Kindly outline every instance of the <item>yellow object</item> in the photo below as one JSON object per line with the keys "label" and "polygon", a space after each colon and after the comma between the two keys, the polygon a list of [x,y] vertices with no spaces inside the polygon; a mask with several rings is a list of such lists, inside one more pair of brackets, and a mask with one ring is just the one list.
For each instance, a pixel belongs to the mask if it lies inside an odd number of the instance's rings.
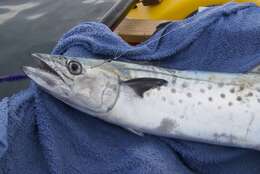
{"label": "yellow object", "polygon": [[[161,20],[178,20],[183,19],[189,16],[193,13],[197,11],[199,7],[204,6],[204,7],[216,5],[220,5],[228,2],[231,0],[162,0],[161,4],[150,6],[143,6],[142,3],[138,3],[136,8],[131,10],[127,17],[131,19],[140,19]],[[235,2],[251,2],[256,3],[259,7],[260,5],[260,0],[235,0]]]}

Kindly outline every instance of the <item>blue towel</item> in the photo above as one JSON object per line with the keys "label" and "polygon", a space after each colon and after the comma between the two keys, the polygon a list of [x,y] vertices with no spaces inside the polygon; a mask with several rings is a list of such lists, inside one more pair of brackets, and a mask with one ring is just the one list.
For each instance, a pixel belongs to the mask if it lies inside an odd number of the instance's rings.
{"label": "blue towel", "polygon": [[[44,92],[33,83],[28,89],[3,100],[0,104],[0,118],[6,118],[2,125],[8,126],[0,126],[1,132],[6,128],[7,135],[0,135],[0,150],[3,155],[0,161],[0,173],[53,174],[77,174],[81,173],[96,174],[114,173],[119,174],[218,174],[260,174],[260,152],[250,150],[211,145],[174,139],[165,138],[148,135],[141,137],[131,133],[119,127],[107,123],[80,112],[62,103]],[[122,60],[128,59],[140,61],[149,60],[153,64],[164,67],[182,69],[230,72],[248,72],[260,62],[260,9],[252,4],[237,4],[231,3],[224,6],[211,8],[183,21],[170,23],[152,36],[148,41],[136,46],[132,46],[128,44],[102,24],[90,22],[80,24],[64,35],[53,50],[53,54],[81,57],[110,58],[117,57]],[[8,142],[8,149],[7,149],[6,138]]]}

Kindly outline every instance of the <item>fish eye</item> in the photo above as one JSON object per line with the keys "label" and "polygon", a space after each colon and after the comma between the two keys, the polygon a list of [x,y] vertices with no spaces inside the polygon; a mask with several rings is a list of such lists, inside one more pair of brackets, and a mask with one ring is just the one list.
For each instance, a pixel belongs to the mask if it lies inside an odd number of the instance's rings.
{"label": "fish eye", "polygon": [[72,61],[68,62],[68,63],[67,67],[70,73],[74,75],[78,75],[82,73],[82,67],[80,63],[75,61]]}

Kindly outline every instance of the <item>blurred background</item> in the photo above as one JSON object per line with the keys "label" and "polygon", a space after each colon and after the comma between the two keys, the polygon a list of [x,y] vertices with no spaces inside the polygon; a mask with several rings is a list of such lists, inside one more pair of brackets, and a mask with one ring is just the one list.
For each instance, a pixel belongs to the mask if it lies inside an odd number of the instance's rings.
{"label": "blurred background", "polygon": [[[68,30],[79,23],[85,21],[97,21],[119,0],[54,0],[1,0],[0,3],[0,76],[19,72],[22,73],[21,68],[24,65],[29,65],[33,63],[31,53],[35,52],[50,53],[59,38]],[[29,80],[6,83],[0,83],[0,99],[6,96],[9,96],[18,91],[25,88],[28,84]]]}

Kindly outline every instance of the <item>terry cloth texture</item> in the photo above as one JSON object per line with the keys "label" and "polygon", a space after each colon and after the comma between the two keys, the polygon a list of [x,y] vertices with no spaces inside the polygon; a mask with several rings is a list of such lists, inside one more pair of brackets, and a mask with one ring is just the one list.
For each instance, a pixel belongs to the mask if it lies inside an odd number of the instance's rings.
{"label": "terry cloth texture", "polygon": [[[82,113],[66,105],[42,91],[33,83],[28,89],[2,101],[0,109],[1,120],[8,118],[8,123],[7,130],[8,148],[0,160],[0,173],[15,174],[19,173],[34,174],[77,174],[81,173],[96,174],[114,173],[119,174],[231,174],[260,174],[260,152],[252,150],[225,147],[158,137],[147,135],[141,137],[119,127],[104,122]],[[171,68],[228,72],[246,72],[255,67],[260,61],[260,9],[252,4],[236,4],[232,3],[227,5],[208,9],[186,20],[170,23],[155,34],[147,41],[137,46],[131,46],[124,41],[102,24],[90,22],[80,24],[64,35],[52,53],[78,57],[96,57],[111,58],[122,55],[119,59],[128,59],[140,61],[147,60],[159,66]],[[1,142],[6,142],[3,135],[5,127],[1,125]],[[7,144],[1,143],[3,147],[1,153],[5,150]]]}

